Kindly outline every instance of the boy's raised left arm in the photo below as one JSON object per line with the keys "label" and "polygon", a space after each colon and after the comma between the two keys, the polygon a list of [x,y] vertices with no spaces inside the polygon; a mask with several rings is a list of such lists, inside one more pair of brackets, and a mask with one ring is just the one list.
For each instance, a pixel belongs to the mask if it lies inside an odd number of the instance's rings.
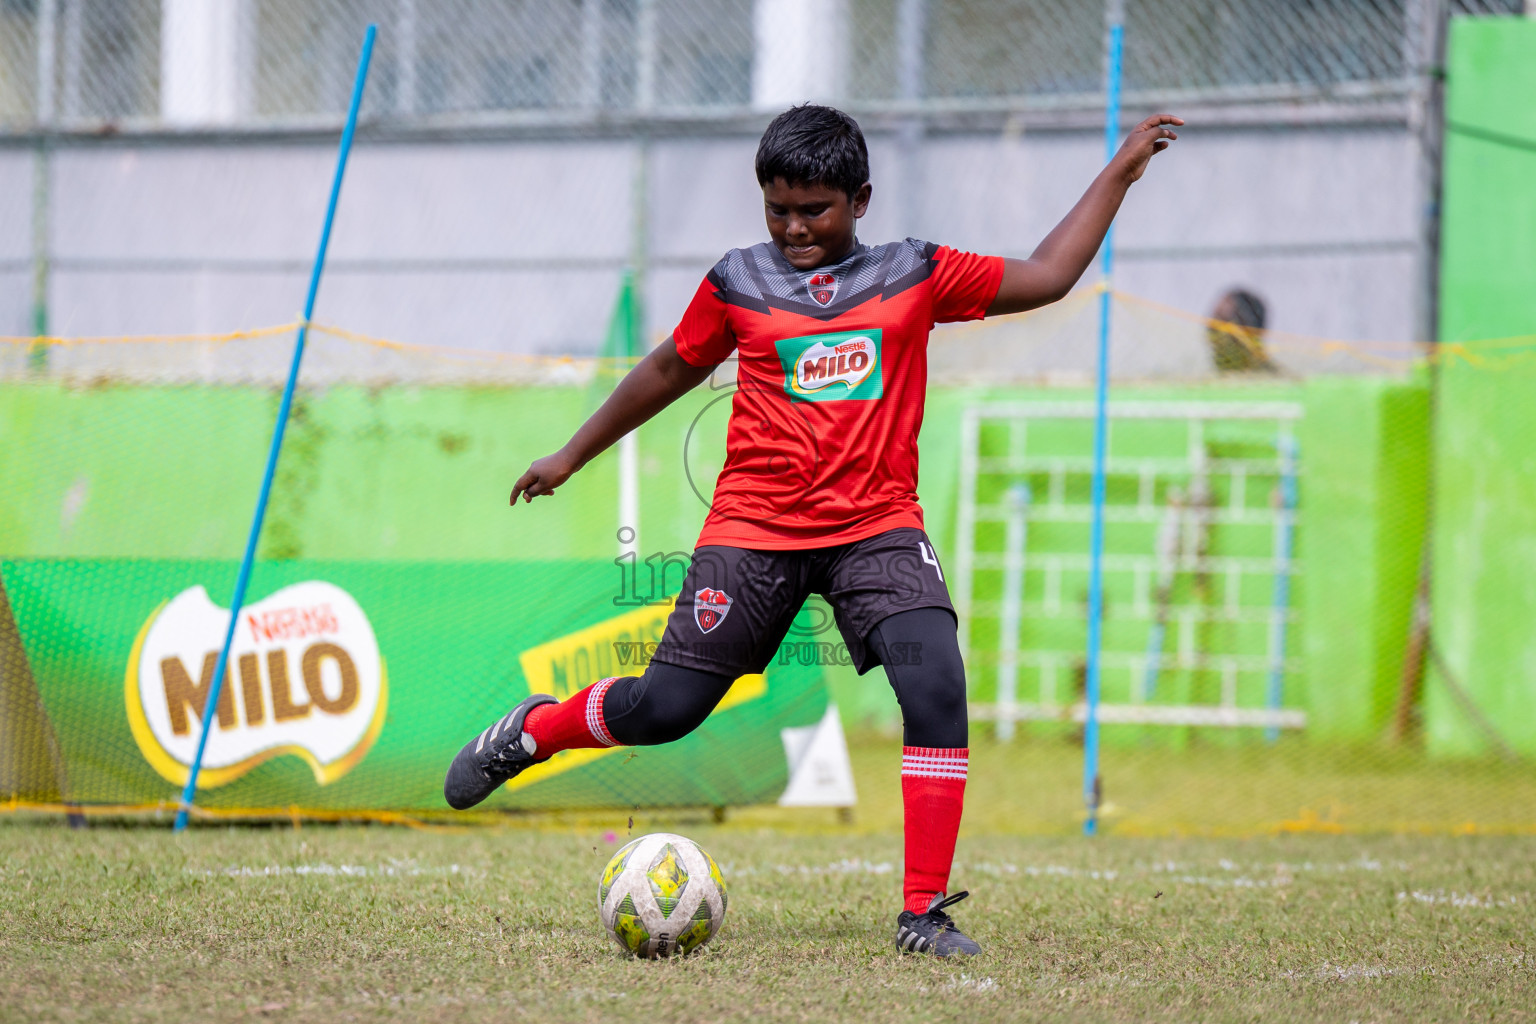
{"label": "boy's raised left arm", "polygon": [[1047,305],[1065,296],[1083,275],[1098,250],[1131,184],[1140,178],[1152,156],[1166,148],[1178,136],[1171,128],[1185,124],[1181,118],[1166,113],[1144,119],[1132,132],[1073,208],[1039,245],[1028,259],[1006,259],[998,294],[986,311],[988,316],[1019,312]]}

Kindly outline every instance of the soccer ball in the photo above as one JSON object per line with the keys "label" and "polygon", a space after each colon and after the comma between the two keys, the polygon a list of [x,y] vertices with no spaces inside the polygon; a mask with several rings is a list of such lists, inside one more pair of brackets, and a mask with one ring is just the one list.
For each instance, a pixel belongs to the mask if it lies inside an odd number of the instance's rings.
{"label": "soccer ball", "polygon": [[726,887],[716,862],[690,839],[670,833],[655,833],[633,840],[615,854],[602,873],[598,889],[599,916],[606,930],[623,949],[637,956],[651,959],[689,952],[705,944],[721,927],[727,907]]}

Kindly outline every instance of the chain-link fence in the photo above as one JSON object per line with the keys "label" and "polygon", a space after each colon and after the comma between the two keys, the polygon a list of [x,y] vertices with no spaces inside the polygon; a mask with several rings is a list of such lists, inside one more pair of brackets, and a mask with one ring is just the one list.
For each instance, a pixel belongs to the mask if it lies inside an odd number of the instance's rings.
{"label": "chain-link fence", "polygon": [[[843,102],[860,111],[973,110],[1096,106],[1101,95],[1104,11],[1099,4],[1072,0],[568,0],[7,0],[0,7],[0,130],[142,130],[187,124],[277,128],[333,120],[343,113],[358,38],[369,20],[381,24],[377,74],[367,108],[374,122],[473,124],[487,119],[553,121],[655,115],[710,118],[780,101],[783,88]],[[1408,98],[1432,66],[1438,26],[1449,13],[1519,13],[1523,0],[1129,0],[1125,5],[1127,102],[1370,100]],[[810,52],[798,82],[786,82],[779,48],[783,35],[798,36],[791,48]]]}
{"label": "chain-link fence", "polygon": [[[626,265],[639,274],[648,339],[661,338],[721,251],[761,239],[750,169],[752,142],[771,113],[810,98],[835,102],[857,113],[869,135],[877,199],[860,232],[874,242],[909,234],[983,252],[1022,256],[1068,207],[1098,162],[1106,4],[1054,0],[6,0],[0,3],[0,333],[83,335],[221,333],[292,318],[319,213],[307,207],[344,108],[364,24],[381,26],[356,163],[320,314],[355,329],[412,342],[528,353],[593,353],[602,332],[602,309]],[[1202,314],[1223,288],[1245,284],[1270,302],[1273,327],[1331,337],[1425,340],[1433,334],[1434,172],[1439,155],[1438,68],[1446,19],[1461,12],[1515,14],[1524,0],[1125,0],[1125,123],[1162,107],[1187,115],[1191,171],[1152,175],[1128,207],[1119,241],[1120,287]],[[1137,364],[1126,373],[1157,376],[1163,367]]]}

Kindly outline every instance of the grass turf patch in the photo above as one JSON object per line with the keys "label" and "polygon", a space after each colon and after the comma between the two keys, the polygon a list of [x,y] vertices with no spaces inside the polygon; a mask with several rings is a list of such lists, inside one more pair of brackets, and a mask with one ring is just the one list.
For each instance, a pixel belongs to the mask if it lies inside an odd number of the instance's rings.
{"label": "grass turf patch", "polygon": [[639,814],[633,833],[669,829],[693,836],[722,863],[732,904],[723,932],[700,955],[659,964],[627,960],[601,931],[594,908],[597,872],[628,832],[626,816],[580,828],[515,828],[431,833],[384,827],[202,828],[178,837],[158,827],[66,829],[55,822],[14,820],[0,829],[0,1018],[7,1020],[570,1020],[969,1020],[1308,1019],[1532,1019],[1536,985],[1531,908],[1536,895],[1536,841],[1525,837],[1287,836],[1247,840],[973,835],[962,842],[953,883],[975,892],[956,917],[988,950],[964,964],[901,955],[891,946],[900,880],[900,836],[895,831],[788,832],[739,821]]}

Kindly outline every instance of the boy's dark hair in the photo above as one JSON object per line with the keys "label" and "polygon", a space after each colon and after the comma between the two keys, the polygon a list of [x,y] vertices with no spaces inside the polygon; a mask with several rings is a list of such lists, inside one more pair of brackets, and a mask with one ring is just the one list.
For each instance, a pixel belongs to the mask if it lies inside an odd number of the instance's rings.
{"label": "boy's dark hair", "polygon": [[807,186],[820,185],[840,190],[852,198],[869,179],[868,151],[861,129],[852,117],[831,107],[807,104],[786,110],[772,121],[763,135],[756,155],[755,168],[759,184],[764,186],[780,177],[791,185]]}

